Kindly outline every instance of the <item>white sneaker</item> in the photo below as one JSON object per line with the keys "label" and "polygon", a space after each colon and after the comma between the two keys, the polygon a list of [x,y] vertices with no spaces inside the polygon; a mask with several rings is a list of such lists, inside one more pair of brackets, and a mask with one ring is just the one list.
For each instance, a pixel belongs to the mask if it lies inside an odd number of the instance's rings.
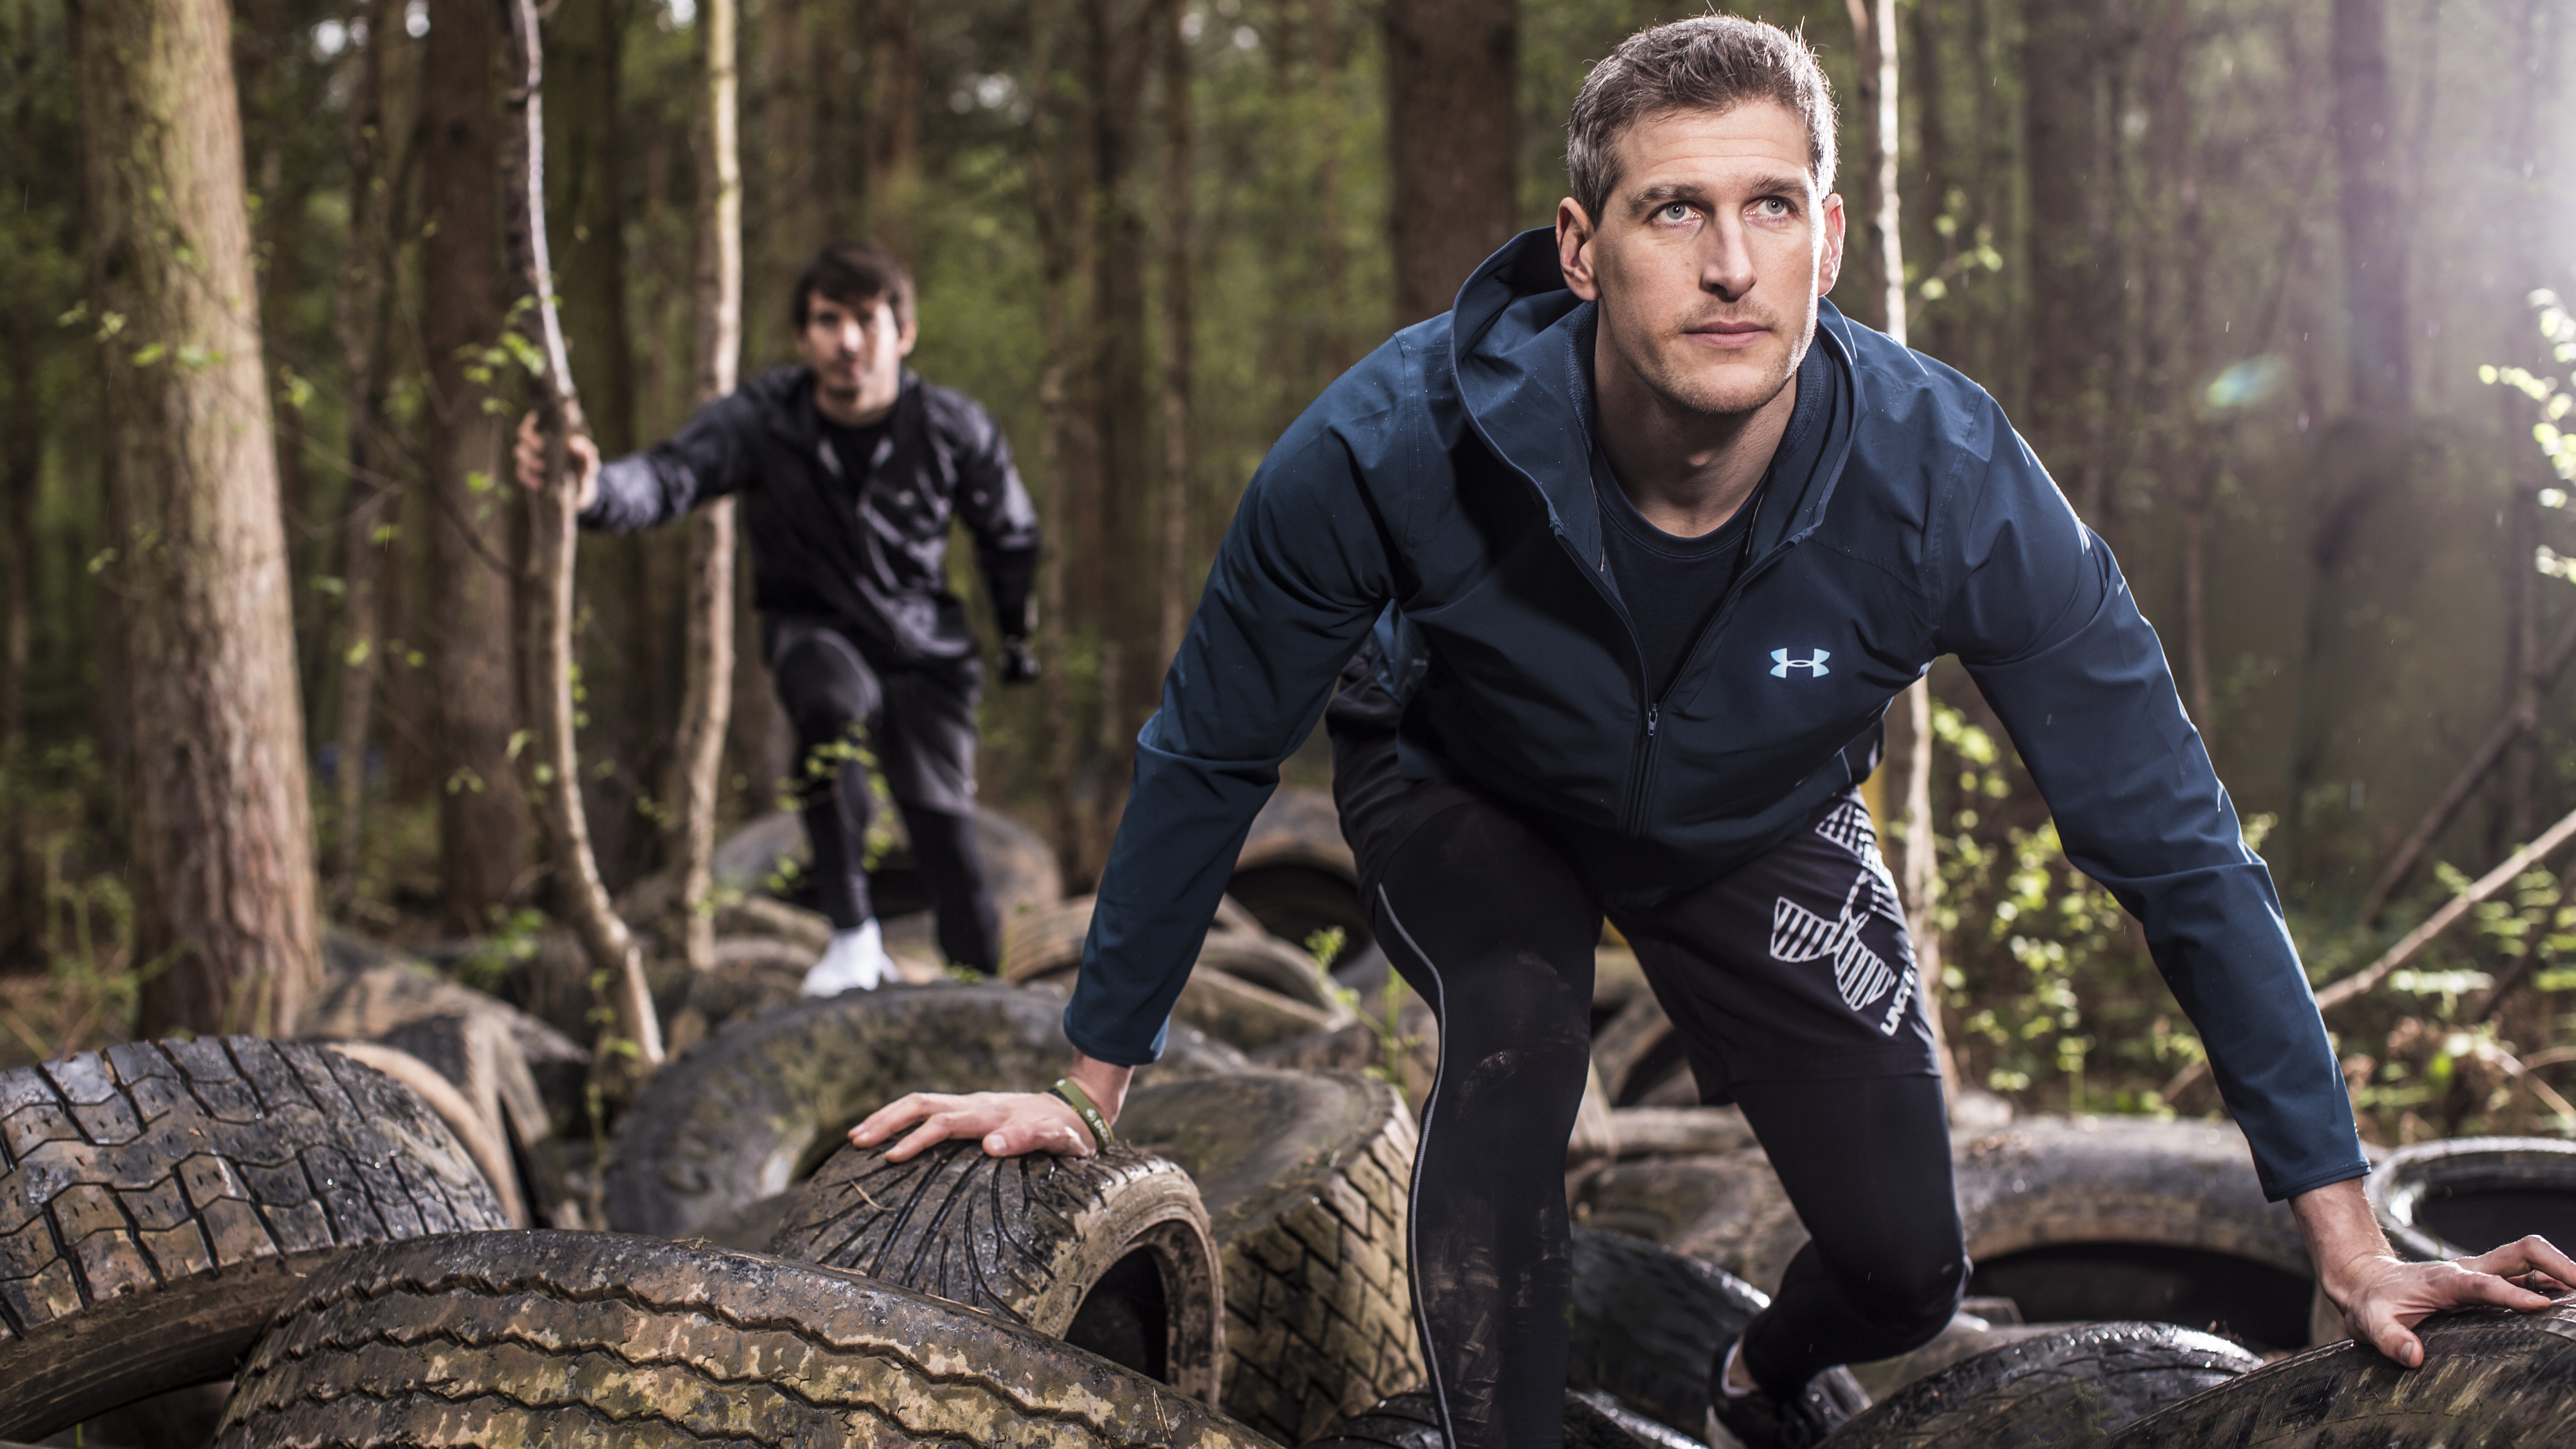
{"label": "white sneaker", "polygon": [[895,974],[893,965],[883,947],[880,923],[872,918],[853,930],[835,932],[823,956],[806,974],[800,991],[807,997],[829,997],[851,989],[874,990],[882,980]]}

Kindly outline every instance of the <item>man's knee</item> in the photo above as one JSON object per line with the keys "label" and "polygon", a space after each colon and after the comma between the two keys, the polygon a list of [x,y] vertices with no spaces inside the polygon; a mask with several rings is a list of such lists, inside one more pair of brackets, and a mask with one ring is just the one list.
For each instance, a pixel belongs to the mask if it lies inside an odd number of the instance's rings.
{"label": "man's knee", "polygon": [[1884,1255],[1858,1272],[1841,1274],[1845,1289],[1888,1333],[1905,1340],[1901,1353],[1930,1340],[1951,1320],[1965,1292],[1970,1267],[1963,1245],[1954,1240],[1947,1244],[1917,1244],[1900,1253]]}
{"label": "man's knee", "polygon": [[801,744],[806,748],[846,738],[853,728],[867,721],[879,710],[879,687],[873,675],[845,642],[824,635],[807,635],[781,652],[772,664],[779,699]]}

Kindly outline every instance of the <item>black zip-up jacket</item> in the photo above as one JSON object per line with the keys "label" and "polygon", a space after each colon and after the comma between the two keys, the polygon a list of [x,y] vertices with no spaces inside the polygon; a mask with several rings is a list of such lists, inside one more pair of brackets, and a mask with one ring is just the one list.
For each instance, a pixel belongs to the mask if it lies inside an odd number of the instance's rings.
{"label": "black zip-up jacket", "polygon": [[978,558],[1005,638],[1026,637],[1040,538],[1037,516],[1001,432],[976,401],[906,372],[888,430],[871,459],[838,459],[820,425],[810,368],[774,369],[698,411],[676,437],[601,467],[595,499],[579,518],[583,528],[620,534],[662,524],[715,497],[739,495],[753,560],[754,606],[767,615],[825,617],[841,623],[871,663],[885,668],[971,655],[976,647],[960,601],[946,586],[947,537],[952,519],[962,520],[976,539]]}

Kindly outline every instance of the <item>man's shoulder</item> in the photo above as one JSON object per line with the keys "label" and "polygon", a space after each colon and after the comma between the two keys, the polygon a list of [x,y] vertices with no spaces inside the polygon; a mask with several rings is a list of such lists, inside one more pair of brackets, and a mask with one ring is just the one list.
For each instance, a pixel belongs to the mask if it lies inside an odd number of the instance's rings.
{"label": "man's shoulder", "polygon": [[1975,381],[1938,359],[1865,326],[1837,316],[1833,332],[1849,362],[1857,397],[1855,456],[1881,476],[1923,478],[1937,483],[1980,470],[2002,450],[2012,450],[2012,428],[1995,399]]}

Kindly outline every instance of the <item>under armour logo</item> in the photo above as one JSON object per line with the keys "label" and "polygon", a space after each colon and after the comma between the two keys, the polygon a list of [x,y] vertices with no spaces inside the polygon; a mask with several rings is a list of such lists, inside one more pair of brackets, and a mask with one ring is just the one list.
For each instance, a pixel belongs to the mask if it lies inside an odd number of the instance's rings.
{"label": "under armour logo", "polygon": [[1830,673],[1826,662],[1830,657],[1829,651],[1815,650],[1809,659],[1791,659],[1787,648],[1771,650],[1771,657],[1775,661],[1770,673],[1774,678],[1787,678],[1791,669],[1806,669],[1811,679]]}

